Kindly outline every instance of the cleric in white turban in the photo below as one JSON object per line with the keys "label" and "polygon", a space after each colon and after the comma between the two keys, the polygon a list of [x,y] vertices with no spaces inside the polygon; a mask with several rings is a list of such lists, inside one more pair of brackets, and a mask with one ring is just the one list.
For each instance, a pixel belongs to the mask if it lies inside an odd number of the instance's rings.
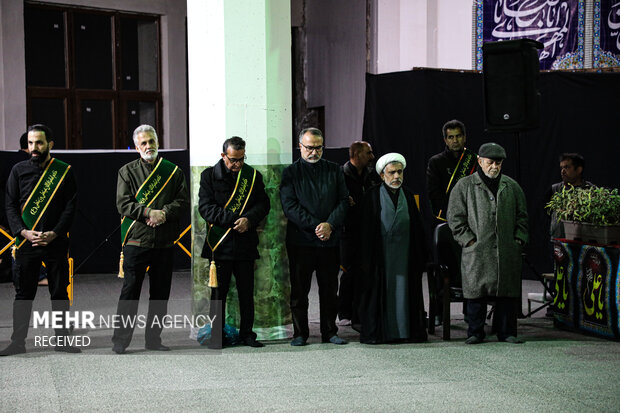
{"label": "cleric in white turban", "polygon": [[384,183],[367,190],[362,202],[360,266],[362,270],[362,289],[359,308],[361,325],[360,341],[367,344],[410,342],[421,342],[427,340],[421,278],[427,259],[424,231],[420,214],[413,193],[403,186],[406,159],[399,153],[387,153],[376,162],[376,170]]}
{"label": "cleric in white turban", "polygon": [[379,158],[375,166],[377,174],[381,174],[387,165],[394,162],[398,162],[402,164],[403,168],[406,168],[406,160],[401,154],[397,153],[388,153]]}

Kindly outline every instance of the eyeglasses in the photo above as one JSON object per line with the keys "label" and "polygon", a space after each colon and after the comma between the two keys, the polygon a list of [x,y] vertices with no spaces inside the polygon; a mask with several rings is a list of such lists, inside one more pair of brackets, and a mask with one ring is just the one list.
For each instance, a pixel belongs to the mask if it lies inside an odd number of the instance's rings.
{"label": "eyeglasses", "polygon": [[243,158],[231,158],[227,156],[229,155],[225,155],[228,160],[233,164],[239,164],[243,162],[247,159],[247,156],[245,155],[244,154]]}
{"label": "eyeglasses", "polygon": [[311,152],[315,151],[320,152],[323,150],[324,146],[321,145],[317,146],[309,146],[305,145],[302,143],[300,143],[304,148],[310,152]]}

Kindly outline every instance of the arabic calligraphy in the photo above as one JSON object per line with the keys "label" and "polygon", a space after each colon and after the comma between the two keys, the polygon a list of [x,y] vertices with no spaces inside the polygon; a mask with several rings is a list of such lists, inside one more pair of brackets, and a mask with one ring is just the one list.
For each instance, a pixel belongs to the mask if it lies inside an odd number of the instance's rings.
{"label": "arabic calligraphy", "polygon": [[610,37],[616,37],[616,48],[619,52],[620,50],[620,1],[619,1],[612,5],[608,14],[607,21],[608,26],[610,30]]}
{"label": "arabic calligraphy", "polygon": [[138,199],[138,202],[143,204],[149,201],[150,198],[154,191],[155,192],[158,188],[158,186],[162,179],[163,179],[161,175],[156,175],[149,184],[147,189],[142,193],[140,199]]}
{"label": "arabic calligraphy", "polygon": [[55,184],[56,179],[58,175],[58,170],[53,170],[43,183],[43,188],[40,193],[39,197],[33,202],[33,205],[30,210],[30,214],[34,216],[37,214],[42,204],[46,203],[47,195],[48,193],[53,190],[53,187]]}
{"label": "arabic calligraphy", "polygon": [[248,191],[248,178],[242,178],[239,183],[238,192],[233,202],[230,207],[231,211],[236,212],[243,206],[246,195]]}
{"label": "arabic calligraphy", "polygon": [[494,9],[494,24],[492,35],[498,39],[507,39],[530,38],[543,43],[544,47],[540,54],[540,60],[557,56],[564,49],[568,34],[572,13],[568,0],[497,0]]}

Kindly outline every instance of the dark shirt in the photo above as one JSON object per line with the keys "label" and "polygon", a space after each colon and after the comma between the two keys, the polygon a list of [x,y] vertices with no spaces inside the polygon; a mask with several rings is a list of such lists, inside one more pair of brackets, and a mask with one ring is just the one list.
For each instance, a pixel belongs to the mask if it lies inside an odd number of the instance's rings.
{"label": "dark shirt", "polygon": [[428,196],[430,200],[434,217],[441,211],[444,217],[447,210],[449,197],[449,193],[446,193],[446,189],[457,165],[462,152],[455,154],[446,147],[444,151],[435,155],[429,159],[426,174],[426,185]]}
{"label": "dark shirt", "polygon": [[[205,169],[201,174],[199,196],[199,212],[206,222],[224,228],[233,228],[237,219],[244,217],[249,220],[249,229],[242,234],[232,229],[215,251],[215,260],[253,260],[259,258],[257,247],[259,242],[256,226],[266,217],[270,210],[270,200],[266,193],[262,175],[256,170],[256,177],[252,191],[245,208],[241,214],[233,212],[225,208],[235,188],[238,173],[232,173],[221,159],[217,164],[210,168]],[[201,257],[211,258],[211,249],[205,239]]]}
{"label": "dark shirt", "polygon": [[[287,242],[297,246],[332,247],[338,247],[341,229],[345,219],[348,206],[348,192],[346,187],[342,170],[338,164],[322,159],[315,163],[310,163],[301,158],[283,170],[280,188],[280,195],[283,211],[288,220],[287,229]],[[324,221],[332,226],[332,234],[328,241],[321,241],[315,234],[315,227]]]}
{"label": "dark shirt", "polygon": [[497,193],[501,175],[501,171],[496,178],[490,178],[485,175],[483,171],[482,171],[479,167],[477,172],[485,185],[486,185],[488,189],[492,192],[495,197],[497,197]]}
{"label": "dark shirt", "polygon": [[[21,218],[22,209],[40,178],[43,174],[44,170],[38,162],[31,160],[26,160],[16,164],[12,169],[7,182],[6,193],[6,211],[11,232],[15,237],[24,229],[28,229]],[[66,237],[76,212],[77,194],[77,185],[71,169],[69,169],[64,179],[36,226],[33,230],[42,231],[53,231],[59,237]]]}

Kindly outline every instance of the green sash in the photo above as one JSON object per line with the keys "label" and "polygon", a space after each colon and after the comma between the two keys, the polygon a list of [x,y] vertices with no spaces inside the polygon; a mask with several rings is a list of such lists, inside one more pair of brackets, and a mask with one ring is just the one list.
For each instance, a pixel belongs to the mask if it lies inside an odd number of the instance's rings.
{"label": "green sash", "polygon": [[[147,206],[147,207],[151,206],[158,196],[169,182],[172,177],[179,167],[163,158],[161,158],[151,173],[139,188],[135,196],[136,201]],[[122,245],[125,245],[129,233],[135,222],[131,217],[124,216],[121,221],[121,239]]]}
{"label": "green sash", "polygon": [[[475,171],[477,163],[476,164],[477,156],[474,152],[470,151],[465,148],[462,153],[460,158],[447,186],[446,190],[446,194],[448,194],[456,183],[462,178],[466,176],[470,175]],[[440,210],[437,216],[437,218],[441,220],[446,221],[445,215],[445,211]]]}
{"label": "green sash", "polygon": [[[34,229],[43,215],[64,179],[71,166],[55,158],[51,159],[43,173],[26,202],[22,210],[22,219],[28,230]],[[23,244],[25,240],[18,235],[15,240],[16,248],[20,248]]]}
{"label": "green sash", "polygon": [[[256,176],[256,170],[246,164],[244,164],[238,174],[237,181],[232,195],[225,205],[225,209],[238,214],[242,214],[253,189]],[[232,228],[224,228],[208,223],[207,235],[206,240],[213,253],[217,247],[218,247],[228,234]]]}

